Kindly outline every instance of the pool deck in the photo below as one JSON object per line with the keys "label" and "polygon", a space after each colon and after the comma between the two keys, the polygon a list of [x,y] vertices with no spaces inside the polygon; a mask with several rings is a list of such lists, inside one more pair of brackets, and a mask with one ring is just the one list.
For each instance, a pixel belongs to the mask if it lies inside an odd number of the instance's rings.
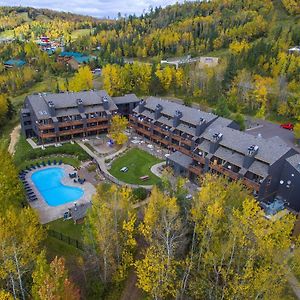
{"label": "pool deck", "polygon": [[43,224],[50,222],[63,217],[64,213],[68,211],[68,209],[74,206],[74,202],[71,202],[57,206],[49,206],[37,189],[30,176],[36,171],[42,170],[44,169],[58,167],[63,169],[66,175],[61,182],[65,185],[76,187],[80,187],[84,192],[83,196],[76,201],[77,205],[78,205],[92,201],[92,196],[96,191],[95,187],[90,183],[86,181],[84,184],[74,183],[73,179],[69,178],[68,174],[71,173],[77,172],[72,166],[63,164],[61,165],[54,165],[38,168],[27,173],[26,176],[26,180],[29,184],[32,189],[35,193],[38,199],[38,200],[29,203],[31,207],[37,211],[41,222]]}

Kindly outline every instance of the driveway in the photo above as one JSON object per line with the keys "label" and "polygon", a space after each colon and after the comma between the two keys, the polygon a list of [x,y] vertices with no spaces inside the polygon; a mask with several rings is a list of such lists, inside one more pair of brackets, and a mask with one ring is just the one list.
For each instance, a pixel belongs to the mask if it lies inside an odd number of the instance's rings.
{"label": "driveway", "polygon": [[294,142],[294,136],[293,131],[281,128],[279,125],[268,121],[262,120],[255,120],[256,125],[259,125],[256,127],[254,127],[246,130],[247,133],[256,136],[260,133],[263,138],[270,138],[276,136],[280,137],[287,145],[293,148],[298,151],[300,151],[300,147],[295,145]]}

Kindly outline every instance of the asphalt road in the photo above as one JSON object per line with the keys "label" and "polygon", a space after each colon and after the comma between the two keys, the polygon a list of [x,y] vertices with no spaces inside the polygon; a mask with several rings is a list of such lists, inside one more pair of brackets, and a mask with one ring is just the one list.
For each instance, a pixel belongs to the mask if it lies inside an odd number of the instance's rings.
{"label": "asphalt road", "polygon": [[292,147],[298,151],[300,151],[300,147],[294,144],[294,136],[293,131],[281,128],[279,125],[268,121],[260,120],[255,120],[256,123],[254,128],[246,130],[247,133],[256,136],[259,134],[261,134],[263,138],[270,138],[274,136],[277,136],[281,138],[288,146]]}

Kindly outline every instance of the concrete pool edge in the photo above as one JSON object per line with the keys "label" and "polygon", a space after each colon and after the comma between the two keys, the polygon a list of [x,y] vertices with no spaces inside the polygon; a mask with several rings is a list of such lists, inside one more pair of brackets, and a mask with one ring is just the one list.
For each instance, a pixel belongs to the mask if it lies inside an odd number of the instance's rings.
{"label": "concrete pool edge", "polygon": [[[45,224],[52,221],[63,217],[64,212],[66,212],[69,208],[73,206],[73,202],[69,202],[65,204],[58,206],[49,206],[40,194],[31,179],[31,174],[36,171],[40,169],[36,169],[31,171],[26,174],[26,179],[30,186],[37,195],[38,200],[28,203],[35,210],[36,210],[39,216],[41,224]],[[83,197],[76,201],[78,205],[90,202],[92,200],[92,196],[96,191],[95,187],[89,182],[85,182],[84,184],[80,186],[84,191]],[[74,168],[69,165],[63,164],[59,167],[63,167],[66,173],[66,174],[74,172]],[[52,166],[41,167],[44,168],[50,168],[56,165],[50,165]],[[73,182],[73,187],[76,184]]]}

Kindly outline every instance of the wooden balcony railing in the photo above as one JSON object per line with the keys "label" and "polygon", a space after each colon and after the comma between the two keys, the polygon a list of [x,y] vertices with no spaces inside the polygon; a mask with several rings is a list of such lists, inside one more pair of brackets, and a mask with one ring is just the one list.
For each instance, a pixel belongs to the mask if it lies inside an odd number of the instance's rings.
{"label": "wooden balcony railing", "polygon": [[252,189],[258,192],[259,191],[259,187],[260,187],[259,183],[257,183],[247,178],[243,178],[242,183],[250,189]]}
{"label": "wooden balcony railing", "polygon": [[37,124],[38,129],[41,130],[53,129],[54,128],[54,124],[52,123],[50,124]]}
{"label": "wooden balcony railing", "polygon": [[169,140],[166,139],[162,137],[158,136],[154,134],[150,137],[153,139],[153,140],[161,143],[165,145],[169,145],[170,144]]}
{"label": "wooden balcony railing", "polygon": [[87,130],[88,132],[91,131],[100,130],[104,130],[109,128],[109,124],[105,124],[103,125],[91,126],[86,128],[86,132]]}
{"label": "wooden balcony railing", "polygon": [[189,168],[188,168],[190,172],[191,172],[199,176],[202,174],[202,169],[200,167],[194,166],[189,166]]}
{"label": "wooden balcony railing", "polygon": [[102,122],[110,120],[107,118],[109,117],[99,117],[95,118],[89,118],[87,119],[87,123]]}
{"label": "wooden balcony railing", "polygon": [[136,125],[131,126],[137,131],[140,133],[145,134],[145,135],[150,136],[152,135],[151,131],[145,129]]}
{"label": "wooden balcony railing", "polygon": [[194,160],[195,159],[197,161],[203,163],[201,164],[205,164],[205,158],[194,153],[193,154],[192,156]]}
{"label": "wooden balcony railing", "polygon": [[76,129],[62,130],[58,132],[59,137],[60,136],[71,135],[81,133],[85,132],[84,131],[84,129],[82,128],[78,128]]}
{"label": "wooden balcony railing", "polygon": [[213,169],[235,180],[239,179],[239,175],[233,171],[226,168],[218,164],[214,164],[212,163],[211,162],[210,167]]}
{"label": "wooden balcony railing", "polygon": [[66,127],[70,126],[83,125],[83,121],[82,119],[80,120],[67,121],[58,123],[58,127]]}
{"label": "wooden balcony railing", "polygon": [[153,125],[153,129],[161,133],[166,135],[170,135],[170,131],[167,130],[163,128],[156,125]]}
{"label": "wooden balcony railing", "polygon": [[56,133],[54,132],[50,132],[52,133],[41,133],[40,136],[42,139],[52,138],[56,137]]}

